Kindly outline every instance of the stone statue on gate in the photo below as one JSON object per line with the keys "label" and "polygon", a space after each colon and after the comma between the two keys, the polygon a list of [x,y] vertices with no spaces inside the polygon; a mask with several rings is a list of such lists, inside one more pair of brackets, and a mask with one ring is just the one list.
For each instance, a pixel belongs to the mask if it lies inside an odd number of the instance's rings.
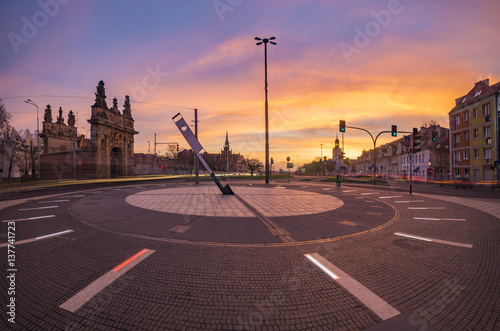
{"label": "stone statue on gate", "polygon": [[76,122],[74,113],[73,113],[71,109],[68,115],[68,125],[72,127],[74,127]]}
{"label": "stone statue on gate", "polygon": [[48,105],[47,106],[45,110],[44,117],[44,122],[50,123],[52,122],[51,107],[52,106]]}
{"label": "stone statue on gate", "polygon": [[123,111],[123,115],[129,117],[131,117],[131,107],[130,100],[128,95],[125,96],[125,101],[123,107],[124,107]]}
{"label": "stone statue on gate", "polygon": [[57,123],[60,124],[64,124],[64,119],[62,115],[63,111],[61,106],[59,109],[59,116],[57,118]]}
{"label": "stone statue on gate", "polygon": [[106,98],[104,84],[104,83],[102,80],[98,83],[97,88],[97,93],[95,93],[96,98],[95,100],[95,104],[92,106],[100,108],[107,109]]}

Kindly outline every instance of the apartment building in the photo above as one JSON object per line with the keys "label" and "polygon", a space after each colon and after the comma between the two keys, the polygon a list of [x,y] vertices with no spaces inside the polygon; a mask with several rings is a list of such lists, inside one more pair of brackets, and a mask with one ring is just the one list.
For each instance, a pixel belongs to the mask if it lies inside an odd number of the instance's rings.
{"label": "apartment building", "polygon": [[498,120],[500,81],[492,86],[488,79],[477,82],[467,94],[455,99],[455,107],[449,112],[450,130],[450,153],[452,178],[467,178],[474,183],[498,181],[498,172],[494,169],[495,162],[499,162],[499,139]]}

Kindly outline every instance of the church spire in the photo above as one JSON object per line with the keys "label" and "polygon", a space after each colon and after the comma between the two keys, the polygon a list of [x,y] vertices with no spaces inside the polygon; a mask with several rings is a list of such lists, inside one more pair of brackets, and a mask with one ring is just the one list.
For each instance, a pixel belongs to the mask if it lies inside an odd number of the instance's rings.
{"label": "church spire", "polygon": [[226,137],[225,146],[229,146],[228,133],[228,131],[226,131]]}

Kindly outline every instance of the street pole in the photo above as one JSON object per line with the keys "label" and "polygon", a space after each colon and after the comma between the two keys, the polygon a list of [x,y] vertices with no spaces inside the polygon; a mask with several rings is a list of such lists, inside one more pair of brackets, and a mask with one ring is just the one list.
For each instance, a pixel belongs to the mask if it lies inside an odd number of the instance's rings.
{"label": "street pole", "polygon": [[268,92],[267,69],[267,43],[269,42],[275,46],[277,42],[269,41],[277,39],[275,37],[267,38],[262,39],[258,37],[255,37],[255,40],[259,41],[257,45],[264,43],[265,53],[264,55],[265,59],[265,183],[268,184],[270,176],[269,161],[269,134],[268,129],[269,131],[268,124]]}
{"label": "street pole", "polygon": [[38,164],[38,180],[41,180],[41,172],[40,153],[40,138],[39,121],[38,106],[32,100],[28,99],[25,102],[32,105],[36,107],[37,111],[37,144]]}
{"label": "street pole", "polygon": [[77,131],[76,127],[73,127],[73,155],[74,175],[74,179],[76,179],[77,178],[76,173],[76,129]]}
{"label": "street pole", "polygon": [[156,175],[156,133],[154,133],[154,170],[153,170]]}
{"label": "street pole", "polygon": [[413,160],[413,155],[412,151],[409,152],[410,164],[410,189],[409,193],[412,194],[412,179],[413,165],[412,158]]}
{"label": "street pole", "polygon": [[322,165],[323,161],[322,148],[323,144],[320,144],[321,148],[320,164],[320,180],[322,180],[322,175],[323,171],[321,167],[324,165]]}
{"label": "street pole", "polygon": [[[199,162],[197,156],[195,152],[195,157],[194,161],[195,165],[195,183],[198,184],[199,184]],[[195,136],[198,140],[198,124],[197,113],[197,109],[194,109],[195,123]]]}

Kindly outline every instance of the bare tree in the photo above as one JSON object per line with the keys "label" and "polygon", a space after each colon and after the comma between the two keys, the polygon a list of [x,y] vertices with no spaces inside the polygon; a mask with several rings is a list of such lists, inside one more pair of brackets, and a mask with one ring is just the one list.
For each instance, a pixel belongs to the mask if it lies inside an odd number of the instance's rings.
{"label": "bare tree", "polygon": [[426,128],[439,125],[439,124],[436,119],[433,119],[429,121],[430,122],[425,121],[422,123],[422,127]]}
{"label": "bare tree", "polygon": [[251,159],[246,159],[246,165],[247,169],[251,171],[251,176],[253,176],[254,171],[259,170],[262,168],[263,168],[263,164],[257,159],[253,158]]}
{"label": "bare tree", "polygon": [[[9,134],[11,129],[10,124],[11,114],[7,112],[7,111],[1,99],[0,100],[0,140],[2,140],[3,142],[4,136]],[[4,144],[0,142],[0,156],[5,155],[5,144]]]}

